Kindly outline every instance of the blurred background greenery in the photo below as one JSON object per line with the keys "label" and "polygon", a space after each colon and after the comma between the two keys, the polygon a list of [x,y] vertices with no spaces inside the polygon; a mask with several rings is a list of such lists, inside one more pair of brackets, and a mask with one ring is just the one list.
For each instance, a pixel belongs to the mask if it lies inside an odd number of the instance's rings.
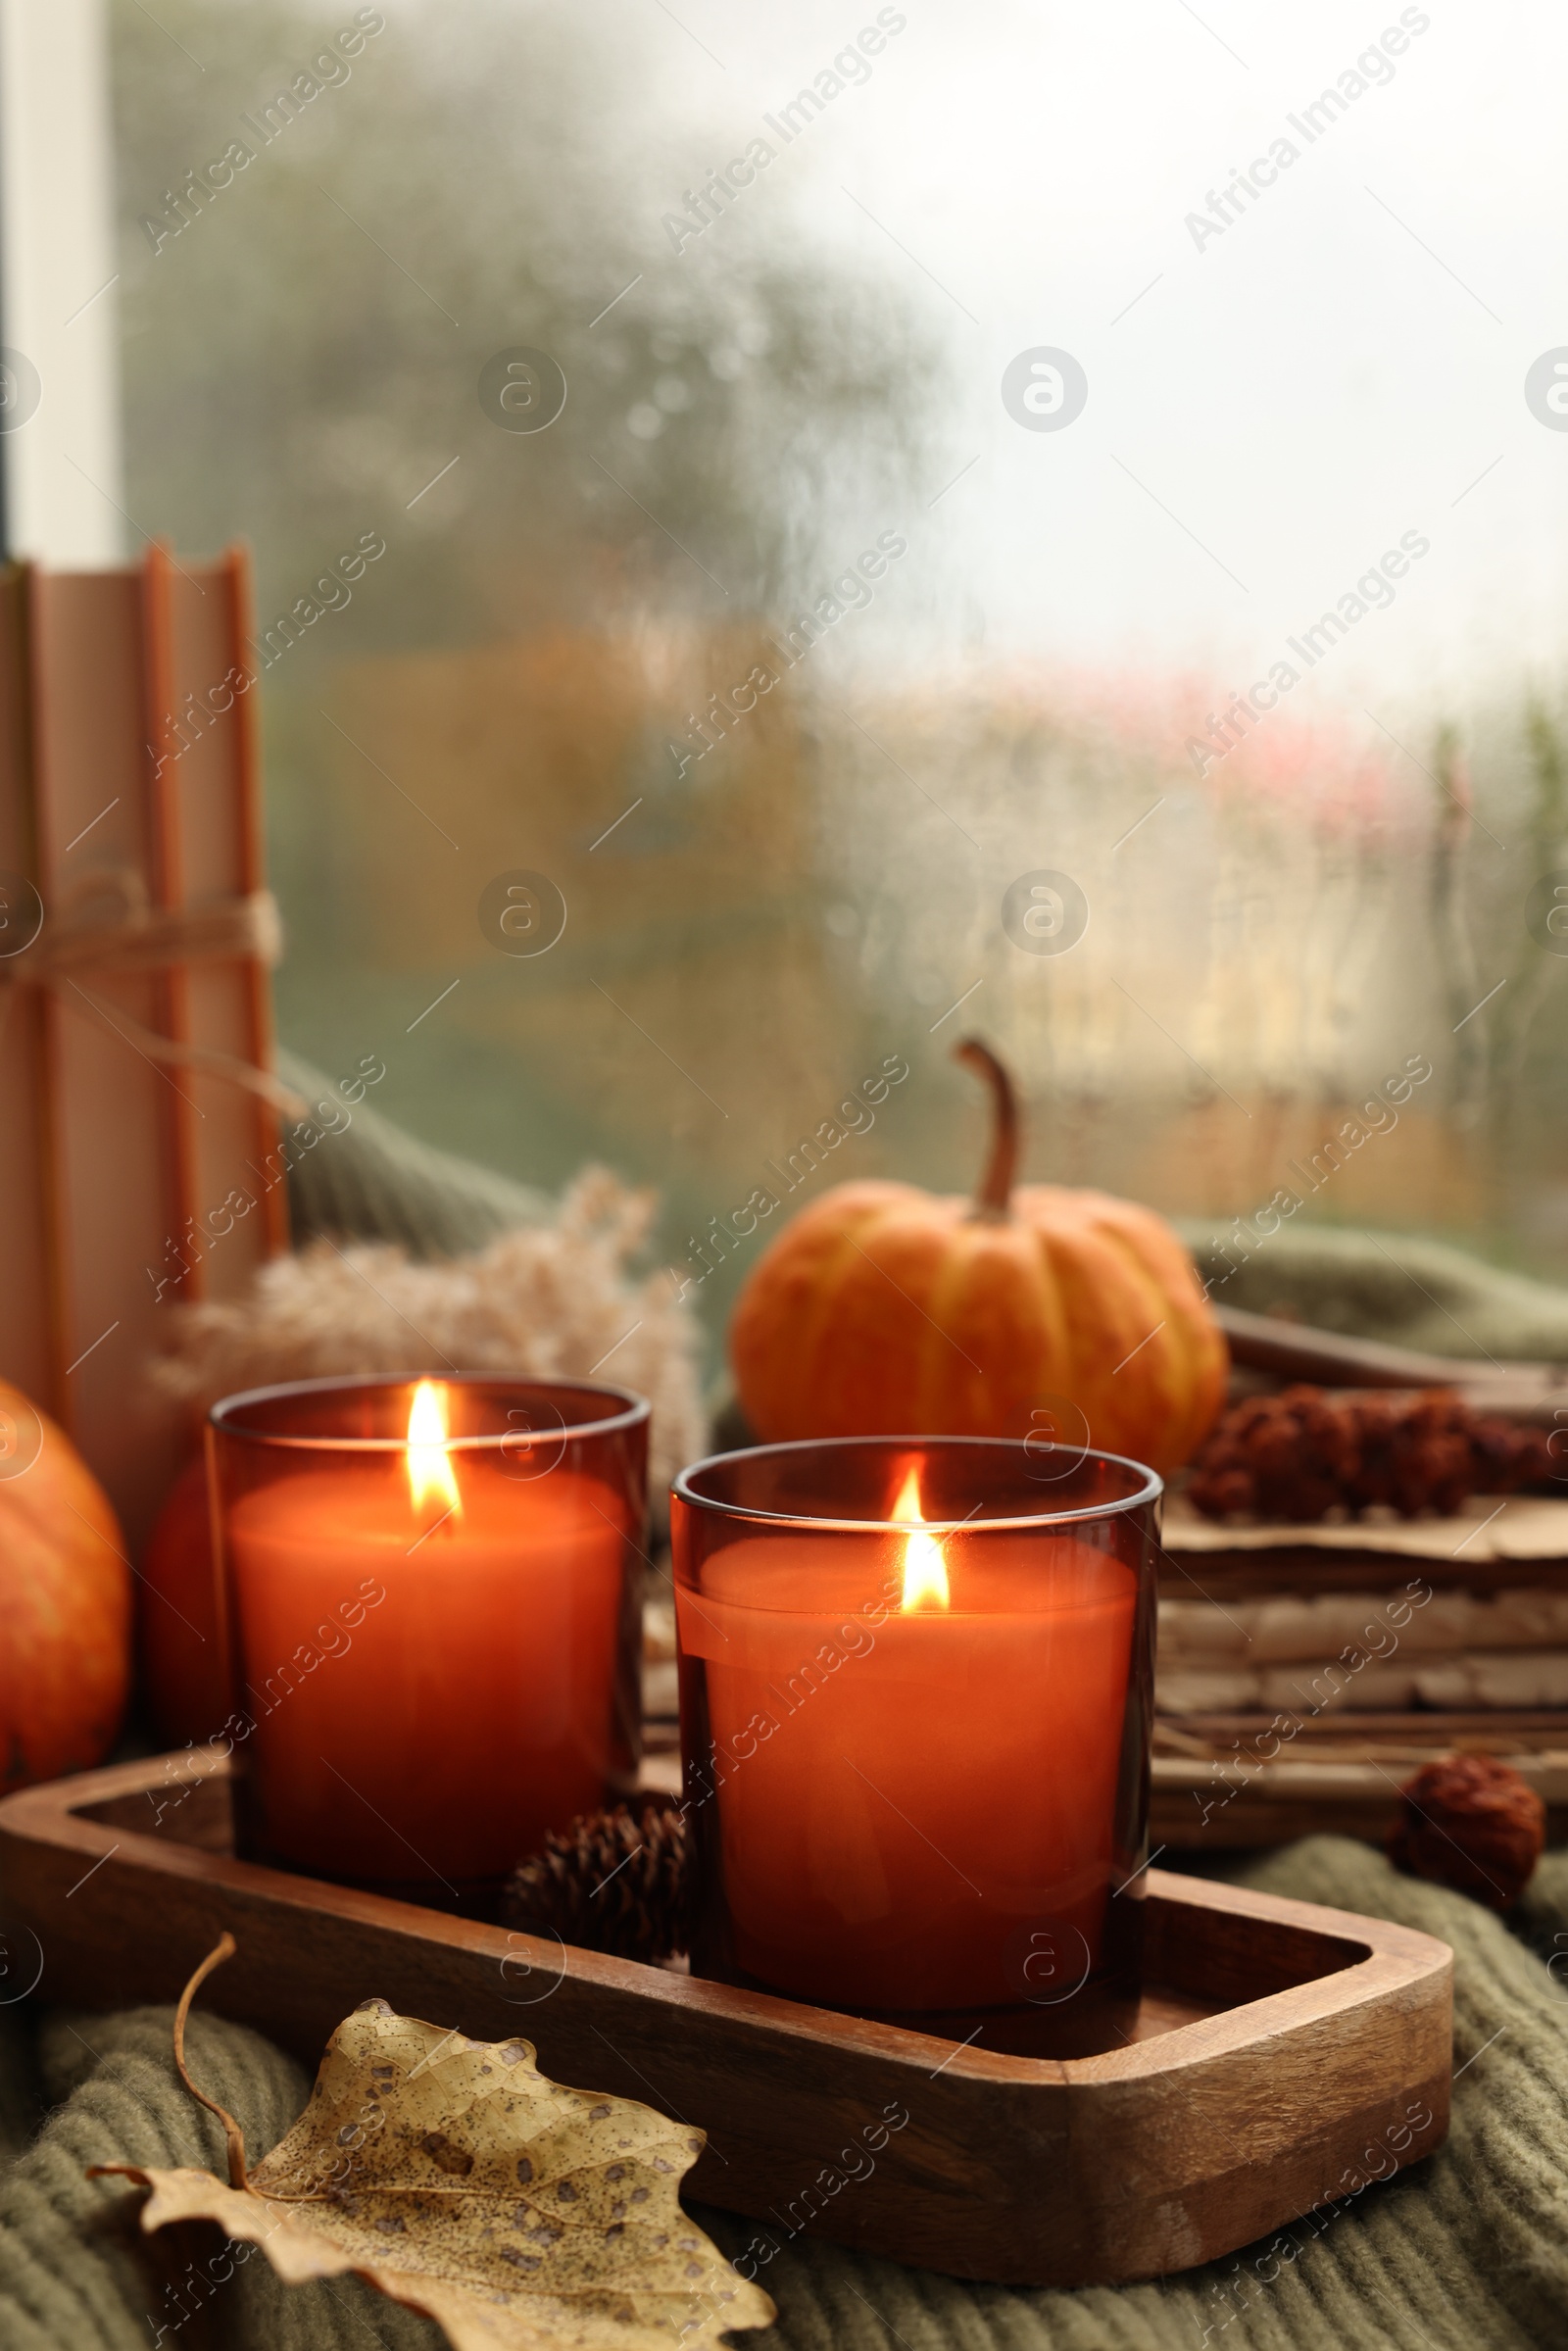
{"label": "blurred background greenery", "polygon": [[[389,1068],[377,1105],[434,1143],[549,1187],[594,1156],[662,1192],[662,1250],[670,1265],[888,1053],[915,1073],[830,1168],[967,1189],[980,1151],[980,1109],[946,1052],[972,1024],[1014,1059],[1030,1105],[1030,1175],[1105,1185],[1223,1226],[1261,1200],[1406,1055],[1430,1057],[1433,1081],[1312,1206],[1313,1215],[1446,1234],[1504,1260],[1568,1272],[1564,965],[1530,939],[1520,909],[1534,876],[1568,859],[1557,686],[1448,707],[1442,678],[1401,734],[1287,711],[1200,780],[1182,749],[1215,693],[1186,678],[1003,656],[972,626],[933,664],[898,559],[862,598],[831,587],[881,533],[912,540],[941,481],[954,376],[941,289],[849,259],[779,171],[677,252],[658,220],[734,141],[641,18],[589,41],[559,8],[471,0],[460,11],[402,7],[268,145],[243,125],[352,20],[272,0],[114,0],[128,513],[183,551],[250,541],[263,629],[368,532],[387,552],[267,670],[264,703],[271,863],[290,937],[277,999],[283,1040],[330,1069],[374,1051]],[[1072,872],[1093,908],[1085,940],[1062,957],[1021,955],[998,917],[1007,884],[1035,867]],[[476,915],[486,882],[517,867],[548,873],[569,910],[562,942],[535,959],[499,954]],[[565,372],[567,405],[548,431],[500,431],[477,396],[484,363],[515,345],[544,349]],[[237,136],[259,152],[172,236],[168,194]],[[698,719],[760,663],[781,681],[706,751]],[[779,638],[824,598],[841,611],[796,672]],[[715,1328],[747,1259],[743,1250],[702,1294]]]}

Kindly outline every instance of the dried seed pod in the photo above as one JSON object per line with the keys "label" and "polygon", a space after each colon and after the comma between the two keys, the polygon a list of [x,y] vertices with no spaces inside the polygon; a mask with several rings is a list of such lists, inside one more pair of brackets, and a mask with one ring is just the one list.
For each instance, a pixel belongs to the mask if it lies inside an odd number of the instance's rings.
{"label": "dried seed pod", "polygon": [[1446,1757],[1423,1767],[1401,1790],[1401,1813],[1387,1840],[1389,1858],[1406,1873],[1451,1886],[1500,1911],[1512,1907],[1528,1883],[1544,1844],[1546,1816],[1544,1801],[1515,1769],[1490,1757],[1472,1754]]}
{"label": "dried seed pod", "polygon": [[1376,1395],[1334,1396],[1317,1388],[1298,1385],[1277,1396],[1248,1398],[1224,1416],[1196,1459],[1187,1491],[1196,1508],[1213,1518],[1245,1516],[1287,1523],[1312,1523],[1336,1507],[1353,1515],[1378,1504],[1405,1515],[1451,1514],[1471,1494],[1507,1494],[1552,1481],[1547,1433],[1479,1412],[1448,1392],[1435,1391],[1412,1397]]}

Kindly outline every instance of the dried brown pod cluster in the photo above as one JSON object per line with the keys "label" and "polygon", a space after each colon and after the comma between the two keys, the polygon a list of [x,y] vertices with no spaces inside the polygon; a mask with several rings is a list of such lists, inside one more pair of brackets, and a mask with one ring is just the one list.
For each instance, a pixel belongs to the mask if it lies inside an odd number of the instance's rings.
{"label": "dried brown pod cluster", "polygon": [[1449,1393],[1334,1395],[1304,1384],[1274,1396],[1247,1399],[1227,1412],[1195,1460],[1187,1492],[1196,1508],[1214,1519],[1242,1516],[1304,1525],[1340,1507],[1351,1515],[1382,1504],[1406,1517],[1450,1514],[1472,1494],[1504,1494],[1550,1482],[1560,1466],[1549,1452],[1550,1434],[1479,1412]]}
{"label": "dried brown pod cluster", "polygon": [[505,1923],[528,1932],[557,1935],[565,1943],[650,1964],[689,1948],[693,1877],[689,1833],[678,1811],[651,1805],[636,1814],[625,1806],[575,1819],[568,1830],[550,1835],[543,1852],[524,1861],[514,1874],[503,1904]]}
{"label": "dried brown pod cluster", "polygon": [[1484,1755],[1450,1756],[1423,1767],[1401,1790],[1401,1812],[1386,1845],[1392,1862],[1405,1872],[1455,1888],[1500,1911],[1512,1907],[1529,1882],[1545,1841],[1546,1814],[1543,1800],[1514,1768]]}

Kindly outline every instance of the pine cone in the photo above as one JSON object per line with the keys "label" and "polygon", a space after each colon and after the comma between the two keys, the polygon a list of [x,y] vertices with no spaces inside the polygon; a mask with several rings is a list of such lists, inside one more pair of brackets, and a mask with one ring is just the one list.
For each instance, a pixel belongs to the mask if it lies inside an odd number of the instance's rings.
{"label": "pine cone", "polygon": [[568,1831],[551,1834],[542,1852],[518,1865],[502,1903],[505,1923],[526,1931],[558,1935],[567,1944],[651,1964],[689,1947],[694,1889],[691,1842],[683,1817],[673,1809],[651,1805],[636,1814],[626,1807],[575,1818]]}
{"label": "pine cone", "polygon": [[1479,1413],[1452,1395],[1334,1396],[1315,1387],[1296,1386],[1277,1396],[1249,1398],[1224,1415],[1194,1463],[1188,1494],[1196,1508],[1213,1518],[1248,1515],[1287,1523],[1312,1523],[1337,1506],[1353,1514],[1375,1505],[1388,1506],[1410,1518],[1427,1511],[1448,1516],[1473,1493],[1505,1494],[1550,1482],[1553,1468],[1546,1433]]}
{"label": "pine cone", "polygon": [[1395,1866],[1414,1876],[1446,1885],[1501,1911],[1512,1907],[1528,1883],[1544,1844],[1546,1816],[1544,1801],[1515,1769],[1488,1757],[1474,1754],[1448,1757],[1423,1767],[1401,1790],[1402,1813],[1388,1837],[1387,1851]]}

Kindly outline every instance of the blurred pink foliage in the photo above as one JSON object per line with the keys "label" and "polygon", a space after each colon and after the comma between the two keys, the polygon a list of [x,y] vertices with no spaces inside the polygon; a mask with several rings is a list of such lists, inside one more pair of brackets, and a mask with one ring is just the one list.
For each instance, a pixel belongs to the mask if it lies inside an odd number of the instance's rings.
{"label": "blurred pink foliage", "polygon": [[[1373,844],[1423,837],[1429,828],[1435,781],[1417,759],[1373,722],[1326,710],[1293,709],[1288,697],[1264,714],[1244,708],[1229,748],[1211,726],[1237,705],[1218,703],[1212,683],[1194,676],[1058,670],[1033,664],[966,683],[965,698],[985,707],[991,728],[1093,741],[1113,759],[1202,792],[1222,812],[1244,806],[1249,812],[1296,816],[1323,835]],[[1215,753],[1200,778],[1191,746],[1196,740]]]}

